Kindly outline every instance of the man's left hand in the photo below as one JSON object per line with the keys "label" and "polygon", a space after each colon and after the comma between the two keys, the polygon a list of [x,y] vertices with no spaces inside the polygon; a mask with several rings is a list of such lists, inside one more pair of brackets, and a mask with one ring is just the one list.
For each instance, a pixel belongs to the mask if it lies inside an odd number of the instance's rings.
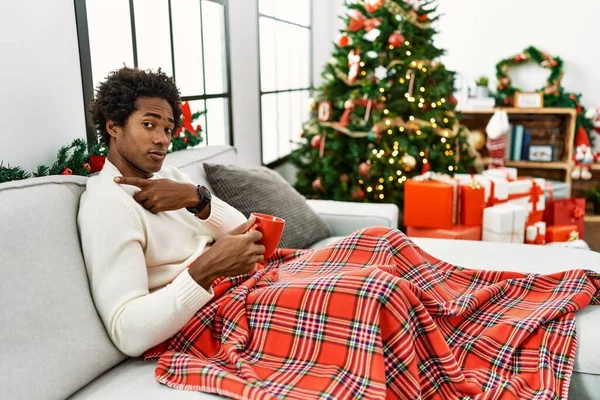
{"label": "man's left hand", "polygon": [[141,190],[132,197],[146,209],[155,214],[162,212],[176,210],[196,205],[200,200],[196,185],[177,182],[167,179],[160,179],[154,180],[131,177],[116,177],[114,181],[120,184],[138,186]]}

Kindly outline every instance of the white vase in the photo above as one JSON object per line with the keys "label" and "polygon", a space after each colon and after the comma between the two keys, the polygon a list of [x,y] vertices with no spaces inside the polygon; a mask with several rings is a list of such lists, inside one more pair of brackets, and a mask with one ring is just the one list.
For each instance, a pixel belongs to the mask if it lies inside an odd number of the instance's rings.
{"label": "white vase", "polygon": [[484,86],[477,86],[476,89],[476,98],[479,99],[484,99],[488,97],[489,97],[489,91],[488,87]]}

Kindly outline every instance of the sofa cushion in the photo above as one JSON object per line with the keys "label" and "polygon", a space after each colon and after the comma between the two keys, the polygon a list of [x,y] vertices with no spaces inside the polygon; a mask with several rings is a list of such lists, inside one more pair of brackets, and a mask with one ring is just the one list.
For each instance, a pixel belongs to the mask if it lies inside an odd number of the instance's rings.
{"label": "sofa cushion", "polygon": [[248,218],[252,212],[269,214],[282,218],[287,222],[279,246],[285,248],[306,248],[315,242],[325,238],[331,236],[331,230],[325,221],[317,215],[307,203],[304,197],[297,192],[289,183],[276,172],[265,167],[250,169],[239,167],[205,163],[204,167],[209,181],[216,195],[241,212]]}
{"label": "sofa cushion", "polygon": [[208,162],[220,164],[237,164],[237,151],[234,147],[226,145],[214,146],[202,147],[195,149],[180,151],[168,154],[164,161],[164,165],[168,165],[176,167],[186,174],[198,185],[205,185],[211,192],[215,192],[207,179],[206,174],[202,165],[203,162]]}
{"label": "sofa cushion", "polygon": [[190,391],[177,390],[158,383],[155,378],[154,373],[156,366],[156,362],[147,362],[137,358],[131,358],[113,368],[70,398],[70,400],[91,400],[124,399],[163,400],[185,400],[189,399],[204,400],[214,400],[223,399],[222,397],[215,395]]}
{"label": "sofa cushion", "polygon": [[76,220],[80,195],[84,191],[86,178],[54,176],[0,184],[0,295],[0,399],[65,398],[126,358],[112,344],[96,311],[90,293],[78,235]]}

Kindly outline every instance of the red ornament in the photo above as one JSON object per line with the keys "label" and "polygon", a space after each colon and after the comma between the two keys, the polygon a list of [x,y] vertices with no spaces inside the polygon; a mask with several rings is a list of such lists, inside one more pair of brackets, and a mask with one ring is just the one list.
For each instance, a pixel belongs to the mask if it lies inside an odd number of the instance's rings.
{"label": "red ornament", "polygon": [[365,162],[364,162],[360,164],[358,168],[358,171],[360,175],[366,178],[369,177],[370,167],[370,165]]}
{"label": "red ornament", "polygon": [[202,126],[201,125],[197,125],[196,127],[196,131],[202,131]]}
{"label": "red ornament", "polygon": [[379,18],[370,18],[365,21],[365,31],[368,32],[382,25],[382,20]]}
{"label": "red ornament", "polygon": [[388,43],[396,47],[400,47],[404,44],[405,40],[405,38],[402,34],[398,32],[395,32],[390,35],[388,39]]}
{"label": "red ornament", "polygon": [[418,20],[419,22],[423,22],[427,21],[429,17],[428,18],[428,14],[424,14],[420,16],[419,15]]}
{"label": "red ornament", "polygon": [[576,109],[576,111],[578,114],[582,112],[582,108],[579,106],[577,106]]}
{"label": "red ornament", "polygon": [[65,167],[61,173],[61,175],[73,175],[73,173],[71,169]]}
{"label": "red ornament", "polygon": [[311,142],[311,147],[315,148],[316,149],[320,148],[321,144],[321,135],[316,135],[312,137]]}
{"label": "red ornament", "polygon": [[358,187],[351,192],[351,197],[356,200],[362,200],[365,198],[365,194],[364,190],[361,189],[363,188]]}
{"label": "red ornament", "polygon": [[320,178],[318,178],[312,182],[312,186],[313,190],[318,191],[323,189],[322,184]]}
{"label": "red ornament", "polygon": [[85,170],[89,172],[91,171],[91,167],[89,163],[84,163],[82,166]]}
{"label": "red ornament", "polygon": [[349,181],[349,176],[346,174],[342,174],[340,177],[340,182],[343,184],[347,184]]}
{"label": "red ornament", "polygon": [[365,17],[360,11],[356,10],[351,10],[349,13],[350,18],[349,23],[347,29],[350,32],[356,32],[362,29],[365,25]]}
{"label": "red ornament", "polygon": [[378,10],[382,7],[385,2],[385,0],[366,0],[365,3],[365,8],[367,12],[372,13]]}
{"label": "red ornament", "polygon": [[184,143],[186,143],[186,145],[189,141],[189,138],[186,136],[184,137],[183,138]]}
{"label": "red ornament", "polygon": [[91,155],[90,158],[90,164],[91,168],[90,173],[95,173],[101,171],[104,165],[106,160],[106,156],[95,155]]}
{"label": "red ornament", "polygon": [[453,96],[450,96],[449,98],[449,102],[454,106],[455,106],[458,104],[458,100]]}
{"label": "red ornament", "polygon": [[344,33],[340,35],[336,41],[336,44],[340,47],[345,47],[350,45],[351,43],[351,38],[346,34]]}

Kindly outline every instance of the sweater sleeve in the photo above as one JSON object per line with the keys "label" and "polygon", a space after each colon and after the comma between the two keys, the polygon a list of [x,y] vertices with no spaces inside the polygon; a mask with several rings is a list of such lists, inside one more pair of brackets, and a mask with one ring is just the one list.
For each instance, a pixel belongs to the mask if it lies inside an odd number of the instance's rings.
{"label": "sweater sleeve", "polygon": [[[209,218],[202,220],[205,226],[210,232],[211,236],[216,240],[223,236],[235,228],[247,221],[247,218],[238,210],[216,196],[213,194],[211,204],[211,210]],[[178,182],[182,182],[195,184],[189,176],[175,167],[169,167],[171,166],[163,168],[165,172]]]}
{"label": "sweater sleeve", "polygon": [[201,307],[211,300],[212,296],[192,279],[186,268],[172,283],[154,292],[149,294],[147,269],[143,250],[145,239],[143,228],[137,216],[129,209],[124,199],[104,195],[102,199],[82,199],[78,220],[84,256],[94,302],[112,341],[120,351],[130,356],[139,356],[146,350],[162,342],[177,333]]}

